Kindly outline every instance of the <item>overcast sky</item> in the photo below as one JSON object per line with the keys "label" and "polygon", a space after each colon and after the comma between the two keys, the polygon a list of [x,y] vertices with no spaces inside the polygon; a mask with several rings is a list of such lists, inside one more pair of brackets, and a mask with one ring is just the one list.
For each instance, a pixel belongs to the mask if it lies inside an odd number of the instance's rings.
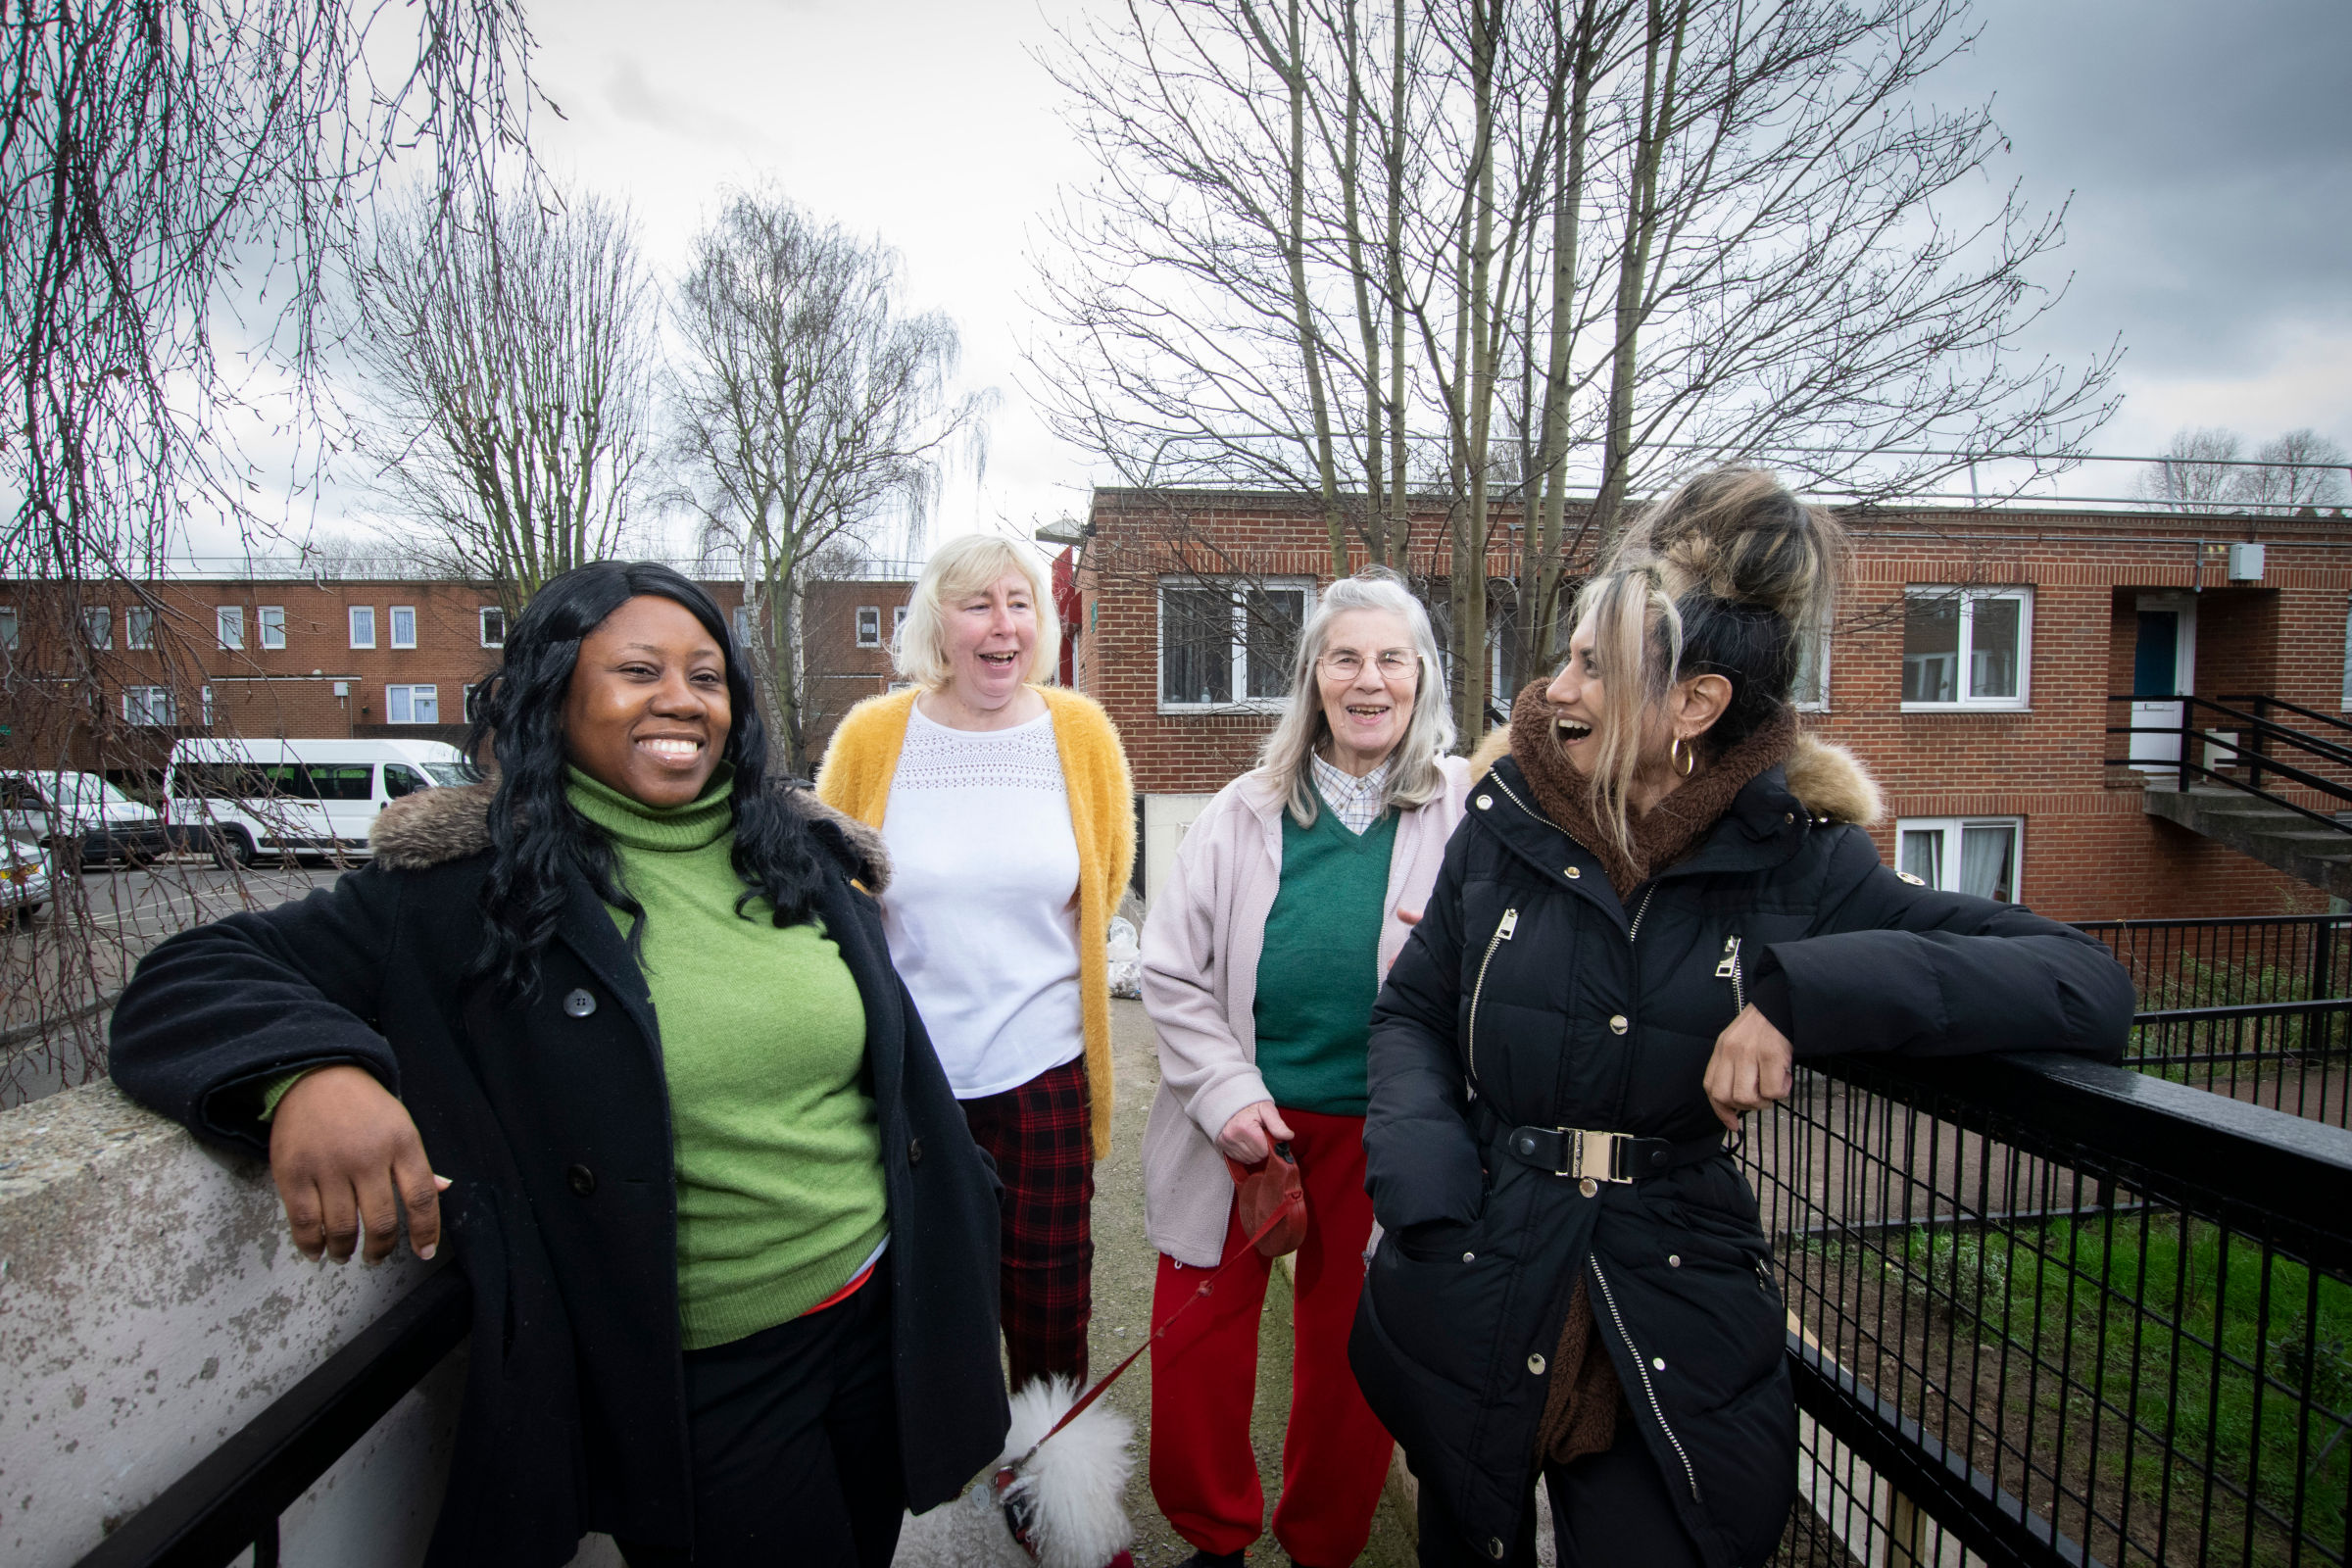
{"label": "overcast sky", "polygon": [[[540,117],[537,142],[552,172],[629,202],[657,266],[673,272],[724,186],[769,177],[812,212],[886,240],[902,253],[914,303],[949,311],[962,328],[966,384],[1001,388],[984,479],[951,484],[934,534],[986,526],[1019,531],[1083,507],[1093,474],[1083,454],[1057,446],[1026,405],[1015,379],[1030,330],[1025,253],[1060,185],[1085,174],[1032,52],[1051,44],[1053,24],[1105,0],[539,0],[540,80],[567,118]],[[2342,78],[2352,55],[2352,7],[2341,0],[1981,0],[1982,43],[1935,90],[1955,102],[1990,95],[2013,147],[1999,167],[2038,206],[2072,200],[2068,242],[2046,282],[2074,279],[2065,303],[2036,330],[2034,348],[2078,364],[2121,336],[2123,409],[2096,440],[2105,454],[2147,454],[2184,424],[2231,425],[2253,444],[2304,423],[2352,446],[2352,98]],[[2075,494],[2123,494],[2130,470],[2095,467],[2066,483]]]}

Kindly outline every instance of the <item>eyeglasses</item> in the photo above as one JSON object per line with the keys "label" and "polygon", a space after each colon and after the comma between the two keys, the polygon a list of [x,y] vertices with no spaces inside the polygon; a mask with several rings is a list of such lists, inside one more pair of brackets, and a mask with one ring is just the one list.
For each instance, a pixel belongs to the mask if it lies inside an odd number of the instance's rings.
{"label": "eyeglasses", "polygon": [[[1373,656],[1373,662],[1383,680],[1400,680],[1414,673],[1418,667],[1418,657],[1409,649],[1388,649]],[[1364,656],[1352,650],[1341,650],[1324,655],[1317,662],[1318,669],[1335,680],[1351,681],[1361,673],[1365,663]]]}

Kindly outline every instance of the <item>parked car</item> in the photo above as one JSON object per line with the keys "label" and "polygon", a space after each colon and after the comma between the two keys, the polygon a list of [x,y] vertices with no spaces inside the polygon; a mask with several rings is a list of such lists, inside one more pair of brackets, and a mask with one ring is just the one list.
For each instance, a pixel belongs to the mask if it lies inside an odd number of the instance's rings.
{"label": "parked car", "polygon": [[391,801],[419,790],[466,781],[464,753],[442,743],[390,739],[302,739],[260,741],[186,738],[173,745],[165,777],[165,797],[172,828],[194,848],[210,847],[220,862],[250,863],[264,852],[355,856],[367,854],[368,833],[377,812]]}
{"label": "parked car", "polygon": [[171,852],[176,846],[163,815],[127,796],[97,774],[82,771],[0,771],[0,832],[28,838],[51,853],[58,866],[149,859]]}
{"label": "parked car", "polygon": [[0,924],[15,920],[28,921],[37,914],[51,896],[49,859],[34,839],[10,833],[0,835]]}

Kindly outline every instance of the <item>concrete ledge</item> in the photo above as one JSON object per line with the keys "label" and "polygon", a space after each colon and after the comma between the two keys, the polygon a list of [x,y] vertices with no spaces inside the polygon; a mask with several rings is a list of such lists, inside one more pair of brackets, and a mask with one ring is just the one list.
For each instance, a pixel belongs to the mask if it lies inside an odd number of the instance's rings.
{"label": "concrete ledge", "polygon": [[[101,1081],[0,1113],[0,1559],[33,1568],[71,1564],[414,1287],[426,1269],[404,1250],[381,1266],[310,1264],[292,1248],[266,1167],[214,1152]],[[394,1568],[419,1560],[441,1494],[463,1374],[461,1348],[387,1415],[282,1518],[285,1561]]]}

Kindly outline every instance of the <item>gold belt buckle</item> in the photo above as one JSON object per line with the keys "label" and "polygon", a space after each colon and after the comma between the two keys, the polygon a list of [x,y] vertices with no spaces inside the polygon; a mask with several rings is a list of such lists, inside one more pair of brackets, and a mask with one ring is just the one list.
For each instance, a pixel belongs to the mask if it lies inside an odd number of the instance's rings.
{"label": "gold belt buckle", "polygon": [[1572,1175],[1579,1179],[1590,1179],[1628,1184],[1633,1178],[1620,1173],[1618,1156],[1626,1134],[1578,1129],[1574,1133],[1574,1154]]}

